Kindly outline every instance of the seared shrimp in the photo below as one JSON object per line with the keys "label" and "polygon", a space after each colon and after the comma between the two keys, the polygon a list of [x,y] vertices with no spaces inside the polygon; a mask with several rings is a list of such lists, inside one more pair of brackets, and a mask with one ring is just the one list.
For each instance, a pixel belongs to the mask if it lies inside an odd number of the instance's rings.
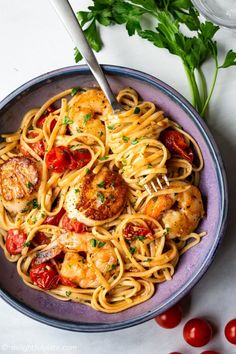
{"label": "seared shrimp", "polygon": [[185,182],[171,182],[169,188],[180,188],[189,187],[186,191],[178,193],[164,194],[150,200],[147,204],[144,210],[144,213],[156,219],[161,222],[166,229],[170,238],[181,237],[189,234],[194,231],[197,227],[201,219],[204,215],[204,209],[201,194],[198,188]]}
{"label": "seared shrimp", "polygon": [[122,211],[125,205],[127,196],[127,188],[126,184],[122,178],[121,175],[108,169],[107,167],[103,167],[97,174],[91,173],[87,174],[82,180],[79,186],[70,189],[66,196],[64,206],[70,218],[75,218],[79,221],[89,226],[101,225],[116,218]]}
{"label": "seared shrimp", "polygon": [[0,197],[5,208],[11,213],[15,214],[21,211],[25,207],[27,203],[37,196],[37,191],[39,186],[40,180],[40,172],[37,163],[30,159],[25,157],[13,157],[0,166]]}
{"label": "seared shrimp", "polygon": [[88,233],[79,234],[75,233],[66,233],[59,236],[60,237],[50,245],[48,245],[46,250],[41,251],[37,253],[36,263],[41,263],[53,258],[62,251],[65,252],[65,256],[59,271],[61,275],[71,280],[82,288],[95,288],[100,284],[99,279],[94,269],[91,265],[91,261],[97,270],[99,270],[106,279],[109,278],[112,265],[117,263],[117,258],[113,248],[109,241],[103,242],[96,240],[92,234]]}
{"label": "seared shrimp", "polygon": [[[94,135],[99,138],[105,143],[105,126],[103,122],[102,122],[111,111],[111,108],[106,98],[101,90],[97,89],[91,89],[79,95],[74,105],[69,112],[69,116],[72,122],[69,126],[69,128],[72,134],[75,134],[79,132],[84,133],[88,133]],[[86,144],[90,145],[94,143],[93,139],[89,137],[82,137],[81,140]]]}

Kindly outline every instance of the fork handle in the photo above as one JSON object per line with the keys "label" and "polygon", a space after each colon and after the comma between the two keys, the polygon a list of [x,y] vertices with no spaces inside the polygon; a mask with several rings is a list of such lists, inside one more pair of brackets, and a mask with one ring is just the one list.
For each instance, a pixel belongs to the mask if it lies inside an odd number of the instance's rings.
{"label": "fork handle", "polygon": [[50,1],[70,36],[76,47],[78,47],[85,60],[96,80],[106,96],[114,111],[119,110],[120,107],[114,95],[104,74],[86,38],[78,21],[70,4],[67,0],[50,0]]}

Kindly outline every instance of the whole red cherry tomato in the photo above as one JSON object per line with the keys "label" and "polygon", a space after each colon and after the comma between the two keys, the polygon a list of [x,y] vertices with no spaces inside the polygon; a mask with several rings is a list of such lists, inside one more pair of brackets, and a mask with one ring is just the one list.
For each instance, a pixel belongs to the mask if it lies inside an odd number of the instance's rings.
{"label": "whole red cherry tomato", "polygon": [[69,279],[61,275],[59,277],[59,281],[62,285],[71,287],[75,287],[74,288],[78,286]]}
{"label": "whole red cherry tomato", "polygon": [[214,351],[203,351],[205,352],[201,352],[201,354],[220,354],[218,352]]}
{"label": "whole red cherry tomato", "polygon": [[45,262],[38,265],[33,265],[30,270],[30,276],[32,283],[42,289],[47,290],[53,289],[57,287],[59,280],[59,276],[56,271],[51,265],[49,262]]}
{"label": "whole red cherry tomato", "polygon": [[181,321],[182,317],[182,309],[180,305],[178,304],[175,305],[163,313],[155,317],[155,320],[161,327],[169,329],[176,327]]}
{"label": "whole red cherry tomato", "polygon": [[6,248],[9,253],[13,255],[16,255],[21,253],[23,246],[27,238],[27,236],[25,232],[19,229],[10,229],[8,232],[6,239]]}
{"label": "whole red cherry tomato", "polygon": [[70,149],[64,146],[60,146],[53,148],[51,151],[46,154],[46,164],[47,166],[52,172],[61,173],[68,169],[71,162],[71,156]]}
{"label": "whole red cherry tomato", "polygon": [[224,332],[225,334],[226,339],[231,343],[236,345],[236,318],[231,320],[226,324]]}
{"label": "whole red cherry tomato", "polygon": [[160,138],[160,139],[170,152],[178,155],[182,157],[191,163],[193,160],[194,155],[192,150],[188,145],[183,134],[173,129],[166,129],[161,133]]}
{"label": "whole red cherry tomato", "polygon": [[58,225],[60,221],[60,220],[64,214],[65,213],[65,209],[63,208],[58,212],[59,213],[53,216],[47,216],[43,223],[43,224],[47,224],[55,226],[59,226]]}
{"label": "whole red cherry tomato", "polygon": [[73,231],[77,233],[82,233],[87,231],[87,226],[85,224],[81,223],[75,219],[71,219],[65,214],[62,219],[62,227],[68,231]]}
{"label": "whole red cherry tomato", "polygon": [[179,352],[170,352],[172,353],[168,353],[171,354],[182,354]]}
{"label": "whole red cherry tomato", "polygon": [[198,318],[196,318],[189,320],[185,325],[183,331],[183,335],[186,342],[192,346],[196,347],[200,347],[206,345],[210,340],[212,336],[212,328],[211,326],[206,320]]}
{"label": "whole red cherry tomato", "polygon": [[[40,140],[34,143],[30,143],[28,144],[31,149],[38,155],[41,157],[44,157],[45,151],[45,145],[43,140]],[[20,146],[20,150],[22,154],[26,157],[30,157],[31,156],[29,152],[21,145]],[[28,136],[30,138],[35,138],[37,135],[37,133],[32,131],[29,131]]]}

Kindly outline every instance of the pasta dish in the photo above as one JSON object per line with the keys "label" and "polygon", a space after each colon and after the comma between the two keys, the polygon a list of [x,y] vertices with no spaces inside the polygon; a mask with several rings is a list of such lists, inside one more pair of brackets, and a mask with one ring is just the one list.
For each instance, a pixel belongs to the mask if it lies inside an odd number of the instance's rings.
{"label": "pasta dish", "polygon": [[91,306],[95,310],[111,313],[119,312],[148,300],[156,291],[155,284],[171,280],[174,274],[181,255],[200,241],[205,232],[198,233],[196,229],[204,215],[204,210],[201,193],[198,187],[203,161],[201,152],[196,141],[175,122],[169,118],[151,102],[141,100],[133,88],[125,88],[119,92],[117,98],[125,110],[120,113],[114,114],[102,91],[96,88],[80,89],[73,88],[57,94],[39,108],[28,111],[23,118],[20,128],[13,134],[3,134],[0,146],[0,244],[9,262],[16,262],[18,274],[27,286],[45,292],[63,301],[71,300]]}

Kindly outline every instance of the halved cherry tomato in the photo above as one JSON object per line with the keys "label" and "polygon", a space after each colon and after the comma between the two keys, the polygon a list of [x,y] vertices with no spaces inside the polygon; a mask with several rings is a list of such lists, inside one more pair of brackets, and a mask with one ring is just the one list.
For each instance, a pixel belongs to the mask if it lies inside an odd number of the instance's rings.
{"label": "halved cherry tomato", "polygon": [[[41,157],[44,157],[45,151],[45,145],[43,140],[40,140],[34,143],[30,143],[28,144],[33,151]],[[22,154],[26,157],[30,157],[31,156],[30,154],[24,147],[20,145],[20,150]],[[28,133],[28,137],[31,138],[35,138],[37,135],[37,133],[32,131],[29,131]]]}
{"label": "halved cherry tomato", "polygon": [[186,342],[192,346],[196,347],[200,347],[205,345],[211,340],[212,334],[212,328],[211,326],[206,320],[198,318],[196,318],[189,320],[185,325],[183,331],[183,335]]}
{"label": "halved cherry tomato", "polygon": [[67,169],[68,169],[71,162],[71,156],[70,149],[64,146],[60,146],[53,148],[50,152],[46,154],[46,162],[48,169],[49,169],[53,172],[59,173],[63,172]]}
{"label": "halved cherry tomato", "polygon": [[15,228],[17,229],[10,229],[8,232],[6,239],[6,248],[9,253],[13,255],[16,255],[21,253],[23,246],[27,238],[27,237],[26,233],[22,230]]}
{"label": "halved cherry tomato", "polygon": [[78,286],[69,279],[61,275],[59,277],[59,281],[62,285],[67,286],[74,287],[74,288]]}
{"label": "halved cherry tomato", "polygon": [[232,344],[236,345],[236,318],[231,320],[226,324],[224,332],[225,334],[226,339]]}
{"label": "halved cherry tomato", "polygon": [[124,236],[127,240],[131,240],[140,237],[140,236],[146,238],[151,238],[153,237],[152,232],[150,229],[142,226],[131,224],[133,223],[128,223],[123,231]]}
{"label": "halved cherry tomato", "polygon": [[63,208],[58,212],[59,213],[53,216],[47,216],[43,223],[43,224],[47,224],[51,225],[58,226],[59,223],[61,219],[65,212],[65,209]]}
{"label": "halved cherry tomato", "polygon": [[44,232],[37,232],[33,240],[34,241],[35,241],[37,245],[49,244],[50,243],[50,239],[46,236]]}
{"label": "halved cherry tomato", "polygon": [[73,231],[77,233],[83,233],[87,231],[87,226],[85,224],[81,223],[75,219],[71,219],[65,214],[62,219],[62,227],[67,230],[69,231]]}
{"label": "halved cherry tomato", "polygon": [[33,284],[38,286],[40,288],[46,290],[48,290],[56,288],[60,279],[58,274],[54,267],[53,268],[49,262],[45,262],[40,264],[36,265],[33,264],[30,270],[30,277]]}
{"label": "halved cherry tomato", "polygon": [[192,149],[189,147],[185,139],[184,135],[177,131],[173,129],[166,129],[161,133],[160,138],[160,139],[170,152],[178,155],[185,159],[191,163],[192,163],[194,157]]}
{"label": "halved cherry tomato", "polygon": [[163,313],[155,317],[155,321],[162,327],[168,329],[170,329],[176,327],[181,322],[182,318],[182,309],[180,305],[178,304],[175,305]]}

